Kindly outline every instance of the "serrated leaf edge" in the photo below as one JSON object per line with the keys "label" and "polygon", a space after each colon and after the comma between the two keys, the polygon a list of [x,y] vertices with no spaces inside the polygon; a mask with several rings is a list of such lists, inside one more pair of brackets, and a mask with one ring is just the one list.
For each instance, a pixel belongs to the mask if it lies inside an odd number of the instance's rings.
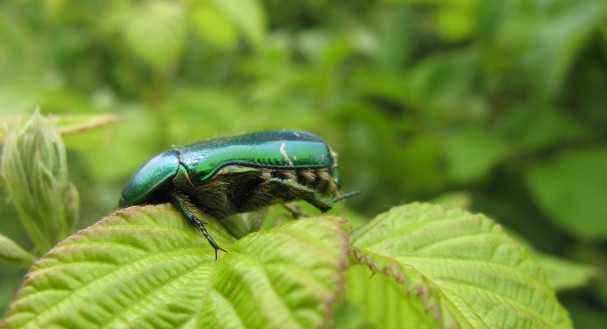
{"label": "serrated leaf edge", "polygon": [[[367,266],[371,271],[385,275],[393,279],[399,284],[403,285],[407,295],[413,294],[419,297],[424,307],[424,313],[433,312],[433,319],[438,324],[444,324],[446,319],[437,300],[441,298],[442,294],[434,290],[431,284],[419,285],[414,285],[406,273],[401,270],[402,265],[397,262],[381,256],[353,247],[351,247],[349,252],[359,264]],[[418,271],[421,282],[427,282],[430,280]],[[454,323],[443,328],[458,328]],[[388,260],[383,265],[380,260],[382,259]]]}

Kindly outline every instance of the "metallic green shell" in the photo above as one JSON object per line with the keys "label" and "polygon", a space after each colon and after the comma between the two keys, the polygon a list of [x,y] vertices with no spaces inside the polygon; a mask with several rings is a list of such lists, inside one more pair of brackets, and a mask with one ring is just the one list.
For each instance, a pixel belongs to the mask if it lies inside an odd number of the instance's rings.
{"label": "metallic green shell", "polygon": [[202,185],[214,176],[219,169],[227,165],[239,165],[265,168],[290,169],[313,168],[331,168],[333,174],[337,175],[333,155],[326,142],[316,135],[303,131],[281,130],[279,131],[266,131],[237,136],[209,140],[175,148],[161,153],[150,160],[135,173],[123,190],[119,205],[121,207],[144,203],[151,196],[172,182],[180,168],[185,168],[188,177],[193,185]]}
{"label": "metallic green shell", "polygon": [[179,155],[181,163],[187,170],[191,182],[196,185],[202,184],[213,176],[217,170],[226,165],[232,164],[267,168],[292,169],[333,167],[334,161],[331,151],[326,142],[319,137],[310,133],[301,131],[279,130],[281,131],[267,131],[238,136],[210,140],[175,148]]}

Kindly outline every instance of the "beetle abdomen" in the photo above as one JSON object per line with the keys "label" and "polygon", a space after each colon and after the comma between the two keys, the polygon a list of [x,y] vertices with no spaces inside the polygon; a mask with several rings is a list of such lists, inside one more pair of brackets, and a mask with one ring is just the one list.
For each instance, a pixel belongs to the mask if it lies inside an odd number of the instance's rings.
{"label": "beetle abdomen", "polygon": [[268,170],[262,178],[268,179],[268,172],[270,177],[280,179],[291,182],[297,183],[301,185],[312,189],[320,195],[331,197],[338,195],[338,184],[336,179],[332,176],[329,168],[317,168],[315,169],[310,169],[288,170],[281,169],[273,170]]}
{"label": "beetle abdomen", "polygon": [[199,186],[190,185],[184,192],[190,196],[192,203],[206,213],[216,218],[221,219],[237,213],[253,211],[275,204],[290,202],[302,198],[297,189],[290,188],[291,184],[302,186],[306,189],[303,193],[308,193],[320,196],[332,197],[338,194],[338,185],[329,168],[291,169],[293,170],[234,166],[228,166],[223,168],[203,185]]}

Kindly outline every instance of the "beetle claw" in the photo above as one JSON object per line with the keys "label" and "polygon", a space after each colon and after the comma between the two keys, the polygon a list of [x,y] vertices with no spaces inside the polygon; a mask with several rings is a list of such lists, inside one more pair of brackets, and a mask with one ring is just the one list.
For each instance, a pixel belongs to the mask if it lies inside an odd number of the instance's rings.
{"label": "beetle claw", "polygon": [[204,225],[206,223],[198,219],[188,208],[184,199],[188,197],[186,197],[176,192],[172,192],[171,196],[174,202],[181,211],[188,219],[205,237],[211,246],[214,248],[216,261],[218,257],[217,250],[221,250],[227,253],[227,251],[219,246],[214,240],[206,229]]}
{"label": "beetle claw", "polygon": [[228,253],[228,251],[222,248],[217,245],[214,246],[215,256],[216,261],[218,258],[218,250],[220,250],[226,253]]}
{"label": "beetle claw", "polygon": [[204,222],[199,221],[195,216],[191,216],[190,220],[194,225],[205,237],[209,243],[214,249],[215,253],[215,258],[217,261],[218,257],[218,250],[224,251],[224,252],[228,253],[225,249],[221,248],[214,240],[204,226]]}

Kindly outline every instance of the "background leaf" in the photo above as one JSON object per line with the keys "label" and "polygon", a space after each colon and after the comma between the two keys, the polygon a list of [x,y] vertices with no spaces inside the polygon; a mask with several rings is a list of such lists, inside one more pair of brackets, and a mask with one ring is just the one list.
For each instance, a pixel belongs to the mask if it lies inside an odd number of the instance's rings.
{"label": "background leaf", "polygon": [[[70,148],[80,149],[88,147],[92,145],[100,145],[107,141],[107,133],[100,136],[96,134],[90,134],[90,130],[104,129],[120,121],[122,117],[112,114],[99,114],[95,115],[61,115],[47,116],[47,119],[52,121],[56,125],[57,129],[62,136],[67,147]],[[19,118],[10,118],[0,121],[0,127],[9,124],[13,119],[17,122],[22,121],[25,117]],[[0,128],[0,144],[4,144],[5,131]],[[72,138],[66,141],[66,136],[77,135],[77,137]]]}
{"label": "background leaf", "polygon": [[586,285],[591,278],[599,276],[599,269],[590,265],[571,261],[549,255],[539,253],[535,253],[534,256],[538,262],[544,269],[551,286],[557,290],[571,289]]}
{"label": "background leaf", "polygon": [[231,20],[225,15],[207,2],[200,2],[189,14],[193,22],[196,32],[209,41],[225,49],[231,49],[235,48],[238,40],[237,30]]}
{"label": "background leaf", "polygon": [[480,179],[486,176],[495,164],[499,162],[506,154],[508,150],[508,144],[497,134],[489,130],[481,129],[477,127],[465,127],[454,131],[450,133],[443,139],[443,143],[450,174],[453,179],[460,182],[466,182]]}
{"label": "background leaf", "polygon": [[13,241],[0,233],[0,260],[18,265],[19,266],[28,266],[33,263],[36,259],[33,255],[28,252],[24,250]]}
{"label": "background leaf", "polygon": [[607,172],[604,167],[607,162],[607,150],[602,148],[588,149],[568,152],[534,166],[527,178],[530,190],[539,207],[548,214],[555,224],[566,229],[581,238],[590,240],[607,239],[607,222],[604,217],[607,212],[607,204],[603,201],[607,199]]}
{"label": "background leaf", "polygon": [[143,2],[132,8],[130,13],[124,17],[123,26],[124,37],[126,44],[137,57],[157,71],[167,71],[177,60],[184,48],[187,34],[185,23],[185,10],[180,2],[160,0],[155,1]]}
{"label": "background leaf", "polygon": [[240,28],[248,39],[255,47],[259,47],[263,45],[265,37],[265,32],[266,26],[264,12],[259,2],[255,0],[234,0],[230,1],[214,0],[210,0],[217,8],[227,16],[231,18],[235,25],[240,27]]}

